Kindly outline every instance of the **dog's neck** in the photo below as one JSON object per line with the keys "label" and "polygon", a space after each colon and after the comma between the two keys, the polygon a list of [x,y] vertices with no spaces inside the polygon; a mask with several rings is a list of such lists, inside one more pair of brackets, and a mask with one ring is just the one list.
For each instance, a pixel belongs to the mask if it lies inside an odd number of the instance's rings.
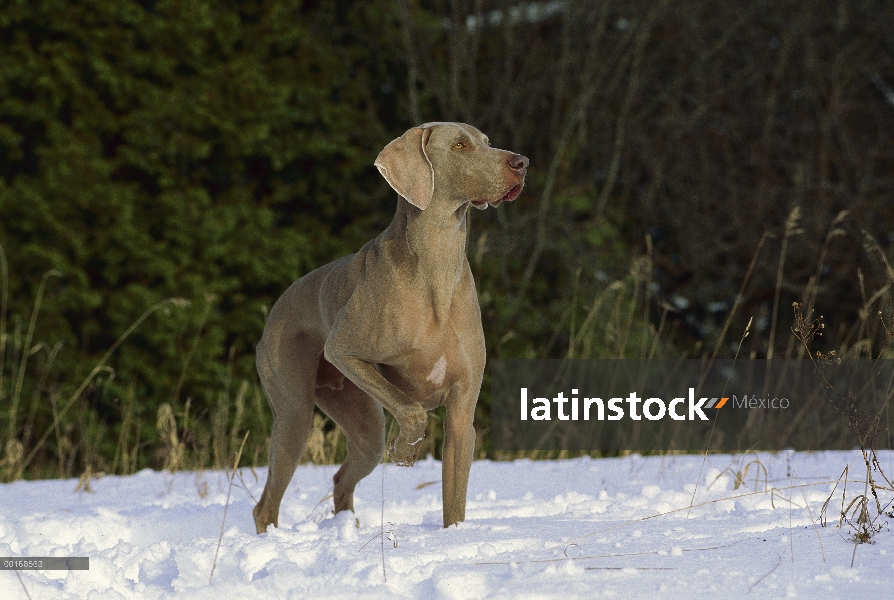
{"label": "dog's neck", "polygon": [[[396,242],[406,246],[406,255],[414,262],[401,266],[412,270],[420,290],[430,298],[436,322],[442,322],[448,319],[454,292],[462,281],[463,274],[468,270],[466,252],[468,204],[459,205],[452,213],[439,212],[432,206],[422,211],[400,197],[394,220],[389,228],[393,231]],[[431,204],[438,202],[436,197]]]}

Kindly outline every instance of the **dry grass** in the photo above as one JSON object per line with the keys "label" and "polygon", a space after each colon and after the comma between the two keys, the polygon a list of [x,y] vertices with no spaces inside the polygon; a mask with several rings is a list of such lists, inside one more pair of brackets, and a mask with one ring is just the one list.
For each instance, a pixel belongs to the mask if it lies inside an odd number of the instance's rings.
{"label": "dry grass", "polygon": [[754,487],[753,491],[757,492],[761,481],[763,481],[763,489],[767,490],[769,486],[769,476],[766,468],[760,460],[756,458],[745,464],[743,469],[741,465],[747,455],[743,454],[735,457],[733,463],[718,474],[712,483],[708,485],[708,490],[715,483],[725,474],[730,474],[734,476],[733,490],[737,490],[746,484],[746,480],[749,475],[749,471],[753,466]]}
{"label": "dry grass", "polygon": [[[845,419],[860,450],[864,465],[863,491],[846,503],[848,466],[842,474],[842,495],[838,523],[839,527],[846,524],[852,529],[850,537],[854,544],[871,543],[873,536],[881,530],[883,521],[889,514],[894,498],[889,492],[894,491],[894,486],[882,468],[875,449],[882,434],[887,432],[888,424],[882,417],[889,410],[888,402],[879,403],[875,409],[867,411],[851,390],[840,392],[828,381],[826,374],[830,365],[841,361],[836,352],[813,352],[810,347],[815,338],[822,335],[825,325],[821,316],[813,319],[811,313],[803,314],[801,305],[796,303],[794,307],[795,323],[792,329],[795,336],[801,343],[807,356],[813,363],[822,382],[828,405]],[[888,322],[883,311],[878,310],[878,318],[885,333],[880,348],[875,357],[876,364],[882,359],[894,338],[894,313],[890,296],[887,297]],[[827,511],[838,482],[821,510],[821,522],[826,525]],[[883,502],[878,492],[888,493],[888,500]],[[879,372],[874,370],[869,377],[877,377]],[[889,382],[887,391],[890,398],[891,391]]]}

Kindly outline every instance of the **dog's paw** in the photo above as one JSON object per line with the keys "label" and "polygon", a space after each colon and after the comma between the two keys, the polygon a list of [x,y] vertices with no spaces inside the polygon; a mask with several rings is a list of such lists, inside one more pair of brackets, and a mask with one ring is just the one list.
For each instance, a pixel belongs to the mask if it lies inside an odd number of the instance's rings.
{"label": "dog's paw", "polygon": [[392,443],[389,452],[390,457],[392,462],[400,466],[411,466],[416,462],[424,435],[420,435],[413,442],[407,442],[402,440],[403,435],[399,435]]}
{"label": "dog's paw", "polygon": [[392,442],[389,449],[390,460],[394,463],[401,466],[412,466],[416,461],[424,439],[428,422],[427,412],[420,406],[416,405],[406,409],[399,419],[400,429],[399,433]]}
{"label": "dog's paw", "polygon": [[408,427],[402,426],[399,435],[393,440],[389,450],[390,459],[394,463],[400,466],[411,466],[416,462],[425,434],[426,420]]}

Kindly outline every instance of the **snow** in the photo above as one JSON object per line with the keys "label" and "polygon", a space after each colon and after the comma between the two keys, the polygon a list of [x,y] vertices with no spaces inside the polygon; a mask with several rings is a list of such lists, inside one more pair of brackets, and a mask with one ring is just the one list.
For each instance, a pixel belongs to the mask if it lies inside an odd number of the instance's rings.
{"label": "snow", "polygon": [[[833,494],[826,528],[816,519],[846,464],[852,480],[862,470],[859,452],[795,453],[772,454],[642,457],[473,463],[465,522],[447,529],[441,528],[440,463],[429,458],[410,468],[385,465],[360,483],[355,494],[356,514],[331,515],[331,479],[337,466],[300,466],[284,499],[278,529],[255,535],[251,511],[266,479],[266,469],[242,469],[233,486],[213,580],[209,585],[228,491],[224,472],[169,474],[146,470],[131,476],[93,479],[90,492],[76,491],[77,480],[18,482],[0,485],[0,556],[89,556],[89,571],[19,571],[30,598],[391,598],[740,598],[894,598],[894,539],[888,521],[870,544],[854,545],[850,526],[837,527],[842,486]],[[1,571],[2,598],[27,598],[15,572]],[[888,476],[894,473],[894,451],[878,455]],[[864,488],[852,481],[847,488],[847,503]],[[736,475],[749,466],[746,482],[735,489]],[[890,501],[894,493],[882,490],[881,502]]]}

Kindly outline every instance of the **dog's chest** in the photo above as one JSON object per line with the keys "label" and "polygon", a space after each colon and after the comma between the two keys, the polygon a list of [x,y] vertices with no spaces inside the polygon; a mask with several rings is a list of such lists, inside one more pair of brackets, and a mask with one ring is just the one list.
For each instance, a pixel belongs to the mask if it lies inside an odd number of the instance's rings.
{"label": "dog's chest", "polygon": [[479,382],[483,372],[484,339],[472,339],[471,335],[462,340],[452,331],[433,336],[418,348],[410,352],[388,365],[380,365],[382,374],[391,382],[423,405],[426,409],[430,409],[442,403],[447,393],[456,386],[465,388],[475,382]]}
{"label": "dog's chest", "polygon": [[426,378],[427,381],[439,386],[443,383],[446,375],[447,363],[446,356],[441,356],[434,364],[430,373]]}

